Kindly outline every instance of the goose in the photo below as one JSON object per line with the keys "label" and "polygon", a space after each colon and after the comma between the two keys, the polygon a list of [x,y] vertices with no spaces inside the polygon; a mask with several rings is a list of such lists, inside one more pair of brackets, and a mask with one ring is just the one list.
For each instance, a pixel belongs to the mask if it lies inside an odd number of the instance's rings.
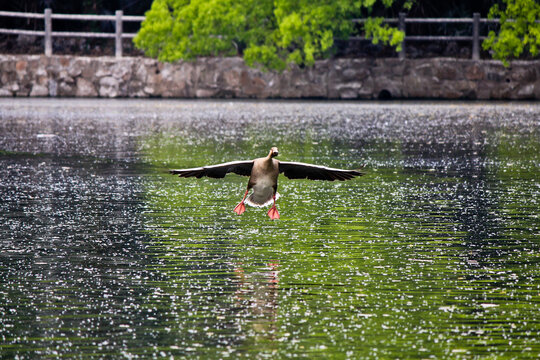
{"label": "goose", "polygon": [[[280,215],[276,207],[276,201],[279,197],[277,190],[279,173],[283,173],[288,179],[303,179],[332,181],[336,180],[343,181],[352,179],[357,176],[363,176],[362,172],[355,170],[346,170],[298,162],[291,162],[279,161],[275,159],[279,153],[277,147],[272,147],[266,157],[243,161],[234,161],[214,165],[185,169],[173,169],[168,171],[172,174],[181,177],[193,177],[200,178],[204,176],[212,178],[224,178],[227,173],[233,173],[249,177],[246,191],[241,201],[233,210],[240,216],[246,209],[245,204],[257,207],[272,205],[267,214],[271,220],[279,219]],[[248,198],[248,193],[252,188],[254,190]]]}

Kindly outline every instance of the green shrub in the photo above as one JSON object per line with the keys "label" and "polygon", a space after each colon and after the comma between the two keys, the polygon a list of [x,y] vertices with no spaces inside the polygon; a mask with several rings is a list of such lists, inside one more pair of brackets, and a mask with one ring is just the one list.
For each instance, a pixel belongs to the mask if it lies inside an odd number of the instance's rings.
{"label": "green shrub", "polygon": [[540,46],[540,23],[535,22],[540,19],[540,4],[535,0],[502,0],[505,5],[504,11],[496,4],[491,8],[488,17],[493,18],[500,17],[500,29],[498,33],[490,31],[487,38],[483,43],[484,50],[493,50],[493,57],[502,61],[505,66],[509,65],[508,60],[513,57],[517,58],[523,53],[527,51],[534,56],[538,55]]}
{"label": "green shrub", "polygon": [[[136,46],[145,51],[148,56],[157,57],[162,61],[174,61],[180,59],[190,59],[200,56],[228,56],[241,55],[250,66],[260,65],[265,68],[282,70],[290,63],[306,66],[312,65],[316,59],[325,58],[332,54],[335,38],[347,38],[353,30],[352,18],[363,17],[378,3],[385,7],[390,7],[395,0],[211,0],[154,0],[151,8],[146,14],[146,18],[134,40]],[[365,34],[376,43],[381,42],[395,47],[399,50],[404,34],[396,28],[383,25],[379,19],[372,19],[365,23]],[[404,7],[410,8],[411,2],[406,0]]]}

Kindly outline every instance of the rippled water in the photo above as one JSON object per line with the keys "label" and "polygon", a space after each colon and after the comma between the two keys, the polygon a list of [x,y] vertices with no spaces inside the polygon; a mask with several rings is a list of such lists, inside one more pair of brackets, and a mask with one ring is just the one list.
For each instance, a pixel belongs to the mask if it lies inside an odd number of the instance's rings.
{"label": "rippled water", "polygon": [[[139,101],[0,99],[0,357],[97,357],[282,358],[538,358],[540,354],[540,105],[529,103],[401,103]],[[249,208],[239,217],[232,210],[242,197],[248,178],[229,174],[225,179],[180,179],[167,174],[165,169],[196,166],[266,155],[270,146],[279,146],[281,159],[348,168],[365,167],[366,176],[344,183],[280,179],[279,221],[270,221],[264,209]]]}

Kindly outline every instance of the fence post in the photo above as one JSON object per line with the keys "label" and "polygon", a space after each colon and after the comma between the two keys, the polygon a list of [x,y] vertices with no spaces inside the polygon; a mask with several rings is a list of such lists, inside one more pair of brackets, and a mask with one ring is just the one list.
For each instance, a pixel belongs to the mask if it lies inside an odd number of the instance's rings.
{"label": "fence post", "polygon": [[480,58],[479,43],[479,31],[480,17],[480,13],[473,13],[473,33],[472,54],[472,59],[475,60],[479,60]]}
{"label": "fence post", "polygon": [[44,40],[45,44],[45,55],[47,56],[51,56],[52,54],[52,11],[50,8],[46,8],[44,12],[44,22],[45,36]]}
{"label": "fence post", "polygon": [[[405,33],[406,28],[405,24],[405,20],[406,14],[401,12],[399,14],[399,21],[398,28]],[[399,59],[405,59],[406,55],[406,48],[405,37],[402,43],[402,48],[400,52],[399,53]]]}
{"label": "fence post", "polygon": [[122,56],[122,21],[123,11],[121,10],[117,10],[115,14],[116,16],[115,25],[116,23],[115,44],[115,54],[116,58],[121,58]]}

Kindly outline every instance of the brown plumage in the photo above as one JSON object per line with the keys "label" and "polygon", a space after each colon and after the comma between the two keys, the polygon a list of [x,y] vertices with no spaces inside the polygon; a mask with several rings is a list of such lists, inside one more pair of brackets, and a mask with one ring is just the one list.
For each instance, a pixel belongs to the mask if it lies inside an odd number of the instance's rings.
{"label": "brown plumage", "polygon": [[[171,174],[175,174],[181,177],[195,177],[200,178],[204,176],[215,178],[223,178],[228,173],[234,173],[245,176],[250,176],[245,194],[242,200],[234,209],[236,213],[240,215],[245,211],[245,207],[244,203],[254,206],[263,206],[274,203],[268,212],[268,216],[272,219],[279,219],[279,215],[274,201],[280,196],[277,192],[278,178],[279,173],[283,173],[287,177],[291,179],[299,179],[322,180],[332,181],[337,180],[342,181],[351,179],[357,176],[361,176],[364,174],[355,170],[345,170],[297,162],[282,162],[274,159],[278,154],[278,148],[272,147],[269,153],[266,157],[243,161],[235,161],[214,165],[188,169],[169,170]],[[250,189],[253,189],[253,193],[246,199]]]}

